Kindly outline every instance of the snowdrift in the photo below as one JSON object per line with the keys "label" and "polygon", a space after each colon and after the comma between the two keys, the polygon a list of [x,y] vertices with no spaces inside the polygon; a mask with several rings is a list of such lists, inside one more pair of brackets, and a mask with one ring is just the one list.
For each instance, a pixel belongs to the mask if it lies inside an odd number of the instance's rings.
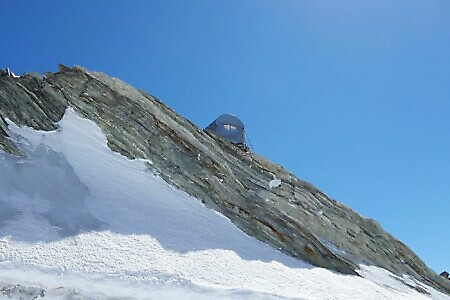
{"label": "snowdrift", "polygon": [[61,299],[73,297],[98,299],[112,297],[122,298],[195,299],[277,299],[281,298],[318,299],[450,299],[449,297],[407,276],[399,277],[383,269],[361,265],[360,277],[340,274],[308,264],[280,252],[264,243],[245,234],[222,215],[206,207],[198,200],[167,184],[152,167],[150,160],[131,160],[109,149],[105,135],[96,124],[77,115],[72,109],[68,109],[55,131],[40,131],[14,125],[10,120],[9,128],[13,133],[12,140],[25,156],[20,157],[0,152],[0,296],[18,298],[24,295]]}

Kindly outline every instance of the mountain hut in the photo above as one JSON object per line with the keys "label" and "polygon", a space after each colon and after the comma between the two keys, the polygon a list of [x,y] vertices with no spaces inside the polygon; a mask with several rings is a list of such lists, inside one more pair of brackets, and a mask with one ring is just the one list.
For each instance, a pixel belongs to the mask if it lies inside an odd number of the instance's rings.
{"label": "mountain hut", "polygon": [[238,144],[245,145],[245,132],[243,123],[240,119],[233,115],[227,114],[223,114],[211,123],[205,130],[211,131],[234,144]]}

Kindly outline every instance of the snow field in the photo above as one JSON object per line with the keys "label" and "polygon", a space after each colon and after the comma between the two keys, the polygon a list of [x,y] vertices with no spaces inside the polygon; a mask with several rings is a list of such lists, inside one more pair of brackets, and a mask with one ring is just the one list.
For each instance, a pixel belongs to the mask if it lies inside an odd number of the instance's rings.
{"label": "snow field", "polygon": [[[35,284],[53,290],[59,286],[80,291],[84,294],[95,298],[110,297],[121,297],[171,299],[197,299],[220,298],[238,299],[271,298],[323,299],[431,299],[404,285],[386,270],[362,266],[361,277],[338,274],[322,268],[318,268],[287,256],[240,231],[226,218],[202,205],[200,201],[168,185],[141,160],[130,160],[109,150],[105,136],[94,122],[79,117],[73,110],[68,109],[57,131],[43,132],[10,124],[16,143],[27,154],[26,158],[17,158],[0,152],[0,282]],[[426,286],[433,299],[450,299],[446,296]]]}

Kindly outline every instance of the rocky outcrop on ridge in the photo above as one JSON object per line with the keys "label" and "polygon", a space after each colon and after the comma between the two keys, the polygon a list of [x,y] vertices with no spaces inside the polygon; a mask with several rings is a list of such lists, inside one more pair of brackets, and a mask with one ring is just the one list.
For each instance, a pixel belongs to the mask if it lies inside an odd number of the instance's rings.
{"label": "rocky outcrop on ridge", "polygon": [[[41,130],[55,130],[67,107],[71,107],[79,114],[97,123],[106,134],[109,148],[130,158],[142,158],[150,160],[149,168],[153,168],[169,183],[192,195],[229,218],[237,226],[248,234],[292,256],[297,257],[316,265],[347,274],[357,274],[359,263],[379,266],[399,275],[408,274],[423,282],[450,294],[450,286],[447,280],[431,271],[408,247],[387,233],[373,220],[364,218],[347,207],[333,200],[310,184],[299,179],[283,168],[254,153],[248,153],[212,134],[201,130],[166,106],[156,98],[144,92],[139,91],[117,79],[79,67],[68,68],[61,65],[59,72],[41,75],[28,73],[19,78],[10,77],[3,70],[0,74],[0,150],[16,155],[22,155],[8,137],[8,130],[5,119]],[[281,180],[281,185],[269,184],[275,178]]]}

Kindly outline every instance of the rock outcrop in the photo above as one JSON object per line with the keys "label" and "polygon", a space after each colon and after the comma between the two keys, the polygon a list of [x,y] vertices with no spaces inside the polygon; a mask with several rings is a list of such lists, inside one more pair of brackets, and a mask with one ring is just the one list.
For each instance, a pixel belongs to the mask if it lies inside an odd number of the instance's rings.
{"label": "rock outcrop", "polygon": [[[245,232],[292,256],[300,258],[313,264],[347,274],[357,274],[359,263],[379,266],[399,275],[408,274],[423,282],[450,294],[449,282],[433,272],[406,246],[387,233],[373,220],[364,218],[345,206],[333,200],[310,184],[299,179],[283,168],[254,153],[248,153],[212,134],[201,130],[166,106],[155,97],[137,90],[117,79],[79,67],[68,68],[61,65],[58,73],[46,73],[43,77],[30,72],[19,78],[10,77],[3,71],[0,76],[0,149],[15,155],[22,155],[9,138],[5,119],[41,130],[54,130],[69,105],[79,114],[97,123],[107,136],[109,148],[130,158],[142,158],[152,160],[152,167],[169,183],[200,199],[209,207],[220,212]],[[277,185],[270,184],[275,177],[279,181]]]}

